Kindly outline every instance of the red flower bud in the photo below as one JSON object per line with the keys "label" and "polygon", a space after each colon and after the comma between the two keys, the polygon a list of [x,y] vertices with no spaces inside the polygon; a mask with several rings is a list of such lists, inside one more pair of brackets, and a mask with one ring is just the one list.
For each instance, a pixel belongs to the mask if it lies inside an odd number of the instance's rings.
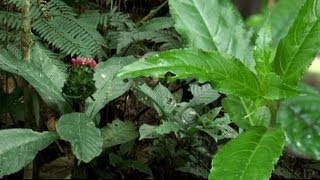
{"label": "red flower bud", "polygon": [[91,67],[93,70],[96,66],[96,61],[94,59],[88,58],[73,58],[72,60],[71,58],[72,64],[73,67],[86,66]]}

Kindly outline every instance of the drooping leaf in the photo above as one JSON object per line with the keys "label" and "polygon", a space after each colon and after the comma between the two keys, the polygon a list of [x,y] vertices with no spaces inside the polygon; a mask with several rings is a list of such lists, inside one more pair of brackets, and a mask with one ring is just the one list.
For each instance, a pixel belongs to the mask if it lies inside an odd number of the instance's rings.
{"label": "drooping leaf", "polygon": [[308,67],[314,59],[317,54],[320,50],[320,40],[319,36],[320,26],[320,1],[306,1],[304,5],[301,9],[295,21],[289,30],[288,34],[280,41],[273,64],[273,67],[275,71],[284,81],[286,83],[295,85],[301,77],[304,72]]}
{"label": "drooping leaf", "polygon": [[49,132],[45,132],[41,133],[35,132],[30,129],[7,129],[3,130],[0,130],[0,179],[5,175],[9,175],[18,171],[33,160],[37,153],[39,151],[43,149],[53,142],[53,141],[58,139],[57,133]]}
{"label": "drooping leaf", "polygon": [[281,104],[278,114],[278,119],[286,132],[287,139],[286,143],[288,147],[297,153],[320,161],[320,120],[320,112],[319,108],[320,100],[320,95],[309,95],[307,96],[301,96],[292,98],[285,101]]}
{"label": "drooping leaf", "polygon": [[96,128],[94,122],[83,113],[69,113],[61,116],[57,124],[56,128],[58,133],[62,139],[71,143],[72,148],[73,152],[79,160],[86,162],[90,162],[93,158],[99,155],[102,151],[103,140],[102,138],[100,129]]}
{"label": "drooping leaf", "polygon": [[286,35],[290,27],[293,22],[299,11],[299,10],[306,0],[280,0],[282,1],[277,1],[275,5],[272,9],[269,15],[269,12],[265,15],[269,17],[269,18],[271,29],[273,46],[276,47],[281,39]]}
{"label": "drooping leaf", "polygon": [[263,126],[267,127],[269,124],[270,118],[271,116],[270,111],[267,107],[258,105],[253,101],[251,99],[238,97],[236,96],[229,96],[222,101],[223,106],[226,111],[230,116],[232,121],[237,124],[240,128],[246,129],[250,129],[250,127],[255,126]]}
{"label": "drooping leaf", "polygon": [[243,27],[242,19],[235,9],[229,1],[212,0],[208,1],[180,0],[169,0],[170,13],[176,23],[175,27],[185,40],[187,47],[198,48],[207,51],[216,50],[233,56],[239,59],[250,69],[254,69],[254,61],[252,57],[252,49],[249,45],[249,40]]}
{"label": "drooping leaf", "polygon": [[[52,77],[48,76],[47,72],[44,72],[43,69],[38,67],[33,60],[30,62],[23,61],[22,59],[17,59],[10,51],[5,49],[1,49],[0,60],[0,68],[4,70],[12,73],[17,74],[25,78],[37,91],[46,103],[49,106],[57,110],[62,114],[66,113],[71,112],[71,107],[61,92],[61,87],[57,86],[53,81]],[[64,81],[61,78],[60,81]],[[36,56],[32,58],[37,58]]]}
{"label": "drooping leaf", "polygon": [[111,124],[109,122],[105,127],[101,129],[102,133],[103,143],[103,147],[106,148],[116,145],[125,143],[133,140],[138,137],[139,134],[138,133],[132,123],[128,121],[124,122],[117,119],[118,120],[114,120]]}
{"label": "drooping leaf", "polygon": [[120,77],[134,77],[146,75],[147,76],[156,76],[163,77],[164,73],[171,72],[175,74],[175,79],[193,77],[198,79],[200,83],[205,82],[212,82],[214,88],[226,94],[235,94],[243,96],[257,97],[261,95],[261,90],[256,76],[239,61],[231,57],[214,51],[210,52],[206,52],[196,49],[182,49],[178,50],[172,50],[161,53],[158,55],[141,60],[125,67],[117,74]]}
{"label": "drooping leaf", "polygon": [[282,152],[284,146],[285,140],[285,136],[284,132],[280,126],[276,126],[268,129],[264,127],[254,127],[241,134],[236,138],[227,143],[214,157],[212,161],[212,168],[209,176],[209,180],[227,179],[231,179],[244,180],[251,179],[268,180],[270,177],[274,166]]}
{"label": "drooping leaf", "polygon": [[105,62],[99,63],[96,68],[96,71],[94,75],[95,85],[97,89],[93,95],[94,100],[87,98],[85,106],[86,106],[85,111],[86,115],[90,117],[90,118],[94,118],[95,116],[106,104],[122,95],[124,93],[131,87],[132,81],[125,82],[121,79],[117,78],[114,78],[115,73],[123,67],[128,64],[132,63],[136,59],[129,57],[124,57],[122,58],[112,58]]}
{"label": "drooping leaf", "polygon": [[260,30],[258,33],[258,37],[256,41],[256,44],[254,48],[254,56],[256,64],[255,69],[260,79],[263,79],[267,73],[269,73],[271,68],[270,67],[272,53],[271,42],[271,31],[269,26],[267,22]]}

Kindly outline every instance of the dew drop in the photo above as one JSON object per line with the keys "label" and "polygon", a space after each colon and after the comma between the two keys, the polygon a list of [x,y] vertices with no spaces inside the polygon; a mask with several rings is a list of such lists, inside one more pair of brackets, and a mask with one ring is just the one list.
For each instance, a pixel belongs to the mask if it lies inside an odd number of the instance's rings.
{"label": "dew drop", "polygon": [[101,76],[104,80],[106,77],[106,75],[105,74],[101,74]]}
{"label": "dew drop", "polygon": [[296,142],[297,147],[301,147],[301,143],[300,142]]}

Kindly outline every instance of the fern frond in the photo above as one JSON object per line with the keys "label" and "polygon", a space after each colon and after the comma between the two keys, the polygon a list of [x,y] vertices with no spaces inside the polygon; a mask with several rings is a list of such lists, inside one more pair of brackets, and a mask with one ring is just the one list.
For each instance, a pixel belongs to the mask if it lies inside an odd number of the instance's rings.
{"label": "fern frond", "polygon": [[13,12],[0,11],[0,24],[8,27],[9,28],[16,29],[20,29],[21,27],[21,13]]}
{"label": "fern frond", "polygon": [[48,2],[47,3],[44,8],[46,8],[48,10],[48,14],[51,16],[55,16],[55,15],[59,16],[60,15],[71,16],[75,17],[77,15],[72,7],[71,7],[64,2],[60,0],[52,0]]}
{"label": "fern frond", "polygon": [[109,23],[111,26],[115,27],[117,31],[121,31],[128,30],[126,29],[132,30],[136,29],[136,25],[129,19],[129,16],[121,12],[117,11],[116,12],[117,8],[113,8],[109,13],[105,14],[104,15],[108,17]]}
{"label": "fern frond", "polygon": [[146,22],[140,27],[140,31],[150,31],[154,30],[165,29],[170,28],[174,26],[174,22],[172,18],[170,17],[156,17]]}

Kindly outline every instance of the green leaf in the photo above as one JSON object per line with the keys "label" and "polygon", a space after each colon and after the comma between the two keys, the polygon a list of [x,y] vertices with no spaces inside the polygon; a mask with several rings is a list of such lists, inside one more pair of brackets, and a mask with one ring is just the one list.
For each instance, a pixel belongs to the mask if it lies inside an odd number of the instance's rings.
{"label": "green leaf", "polygon": [[273,46],[276,47],[281,39],[286,35],[290,27],[298,13],[302,5],[304,4],[305,0],[280,0],[282,1],[277,1],[277,2],[270,12],[266,13],[265,16],[269,17],[270,24],[271,26]]}
{"label": "green leaf", "polygon": [[136,77],[145,75],[148,76],[156,76],[163,77],[165,73],[170,72],[174,73],[176,78],[180,78],[180,79],[192,77],[197,78],[200,83],[210,81],[215,89],[226,94],[234,94],[242,96],[257,97],[261,95],[261,90],[256,76],[239,61],[229,56],[220,54],[220,53],[214,51],[210,52],[206,52],[195,49],[180,49],[178,50],[172,50],[161,53],[158,55],[144,59],[124,67],[117,75],[120,77]]}
{"label": "green leaf", "polygon": [[57,133],[49,132],[45,132],[41,133],[35,132],[30,129],[7,129],[3,130],[0,130],[0,179],[5,175],[9,175],[18,171],[33,160],[37,153],[39,151],[45,148],[54,141],[58,139]]}
{"label": "green leaf", "polygon": [[176,104],[176,101],[174,95],[172,95],[168,88],[167,88],[161,84],[160,83],[154,87],[154,89],[150,88],[146,83],[142,84],[142,85],[135,87],[133,91],[135,95],[136,95],[138,99],[148,106],[155,109],[159,114],[161,116],[165,116],[162,118],[166,118],[171,116],[173,111]]}
{"label": "green leaf", "polygon": [[[33,60],[30,62],[23,61],[22,59],[18,59],[11,54],[9,50],[2,49],[0,56],[0,68],[6,71],[19,75],[23,77],[35,88],[47,105],[57,110],[62,114],[70,112],[72,108],[63,95],[61,89],[58,85],[54,83],[53,78],[46,72],[41,68],[39,68]],[[60,81],[64,81],[61,78]]]}
{"label": "green leaf", "polygon": [[176,23],[175,26],[176,30],[181,34],[184,39],[187,46],[188,47],[198,48],[207,51],[216,50],[233,56],[239,59],[250,69],[254,69],[254,61],[252,57],[252,49],[249,45],[249,39],[243,27],[244,26],[240,16],[229,1],[212,0],[208,1],[180,0],[169,0],[170,13]]}
{"label": "green leaf", "polygon": [[204,106],[214,101],[220,97],[220,94],[214,90],[212,88],[210,84],[205,84],[201,86],[200,86],[196,84],[191,84],[190,87],[189,91],[190,90],[193,96],[193,98],[188,102],[187,107],[191,107],[199,105],[203,105]]}
{"label": "green leaf", "polygon": [[57,131],[61,138],[66,141],[70,142],[72,147],[73,152],[79,160],[83,161],[87,163],[91,161],[95,157],[99,155],[102,151],[103,139],[102,140],[100,129],[96,128],[94,123],[83,113],[72,113],[61,116],[57,124]]}
{"label": "green leaf", "polygon": [[275,164],[282,152],[284,146],[285,136],[284,132],[279,125],[268,129],[264,127],[254,127],[241,134],[236,138],[227,143],[214,157],[212,161],[212,168],[209,176],[209,180],[225,179],[244,180],[251,179],[268,180],[270,177]]}
{"label": "green leaf", "polygon": [[230,116],[233,122],[237,124],[240,128],[246,129],[250,129],[251,126],[263,126],[267,127],[269,124],[270,118],[271,116],[270,111],[267,107],[259,105],[258,105],[253,101],[251,99],[238,97],[236,96],[228,96],[227,98],[223,99],[222,103],[224,108],[226,111]]}
{"label": "green leaf", "polygon": [[148,21],[141,26],[139,30],[142,31],[154,31],[167,28],[170,28],[174,26],[174,22],[172,18],[170,17],[156,17]]}
{"label": "green leaf", "polygon": [[267,22],[260,30],[258,33],[258,37],[256,41],[256,44],[254,48],[254,56],[256,64],[255,68],[258,75],[260,79],[263,79],[264,78],[266,74],[270,72],[270,65],[272,53],[271,44],[271,31],[269,26]]}
{"label": "green leaf", "polygon": [[125,162],[126,166],[130,167],[139,171],[140,172],[144,173],[150,176],[154,176],[153,175],[151,168],[147,165],[139,161],[128,160],[126,161]]}
{"label": "green leaf", "polygon": [[320,95],[309,95],[305,96],[296,97],[289,99],[283,102],[280,107],[278,114],[278,119],[286,132],[287,140],[286,145],[295,152],[314,159],[320,160],[320,120],[320,112],[319,108],[320,100]]}
{"label": "green leaf", "polygon": [[138,133],[132,123],[128,121],[124,122],[117,119],[110,124],[109,122],[105,127],[101,129],[102,133],[103,143],[103,148],[106,148],[131,141],[137,138],[139,134]]}
{"label": "green leaf", "polygon": [[177,133],[178,131],[183,129],[183,127],[176,122],[167,121],[163,121],[161,125],[160,125],[156,128],[156,132],[161,135],[163,135],[168,134],[173,132]]}
{"label": "green leaf", "polygon": [[93,95],[94,100],[87,98],[85,106],[85,112],[88,117],[93,118],[106,104],[124,94],[132,85],[132,81],[125,82],[121,79],[117,78],[114,78],[115,73],[126,65],[131,63],[136,59],[131,57],[123,57],[121,58],[112,58],[105,62],[99,63],[96,68],[96,71],[94,75],[95,85],[97,89]]}
{"label": "green leaf", "polygon": [[315,58],[320,49],[320,41],[319,37],[320,25],[320,16],[318,12],[320,12],[320,1],[306,1],[305,5],[301,9],[295,21],[291,27],[286,37],[281,40],[279,45],[277,49],[276,56],[274,60],[273,67],[276,73],[283,79],[285,83],[296,85],[296,84],[301,77],[304,72]]}
{"label": "green leaf", "polygon": [[160,135],[156,132],[157,126],[150,125],[146,124],[144,124],[140,126],[139,130],[140,136],[139,140],[146,139],[151,139],[160,137]]}

